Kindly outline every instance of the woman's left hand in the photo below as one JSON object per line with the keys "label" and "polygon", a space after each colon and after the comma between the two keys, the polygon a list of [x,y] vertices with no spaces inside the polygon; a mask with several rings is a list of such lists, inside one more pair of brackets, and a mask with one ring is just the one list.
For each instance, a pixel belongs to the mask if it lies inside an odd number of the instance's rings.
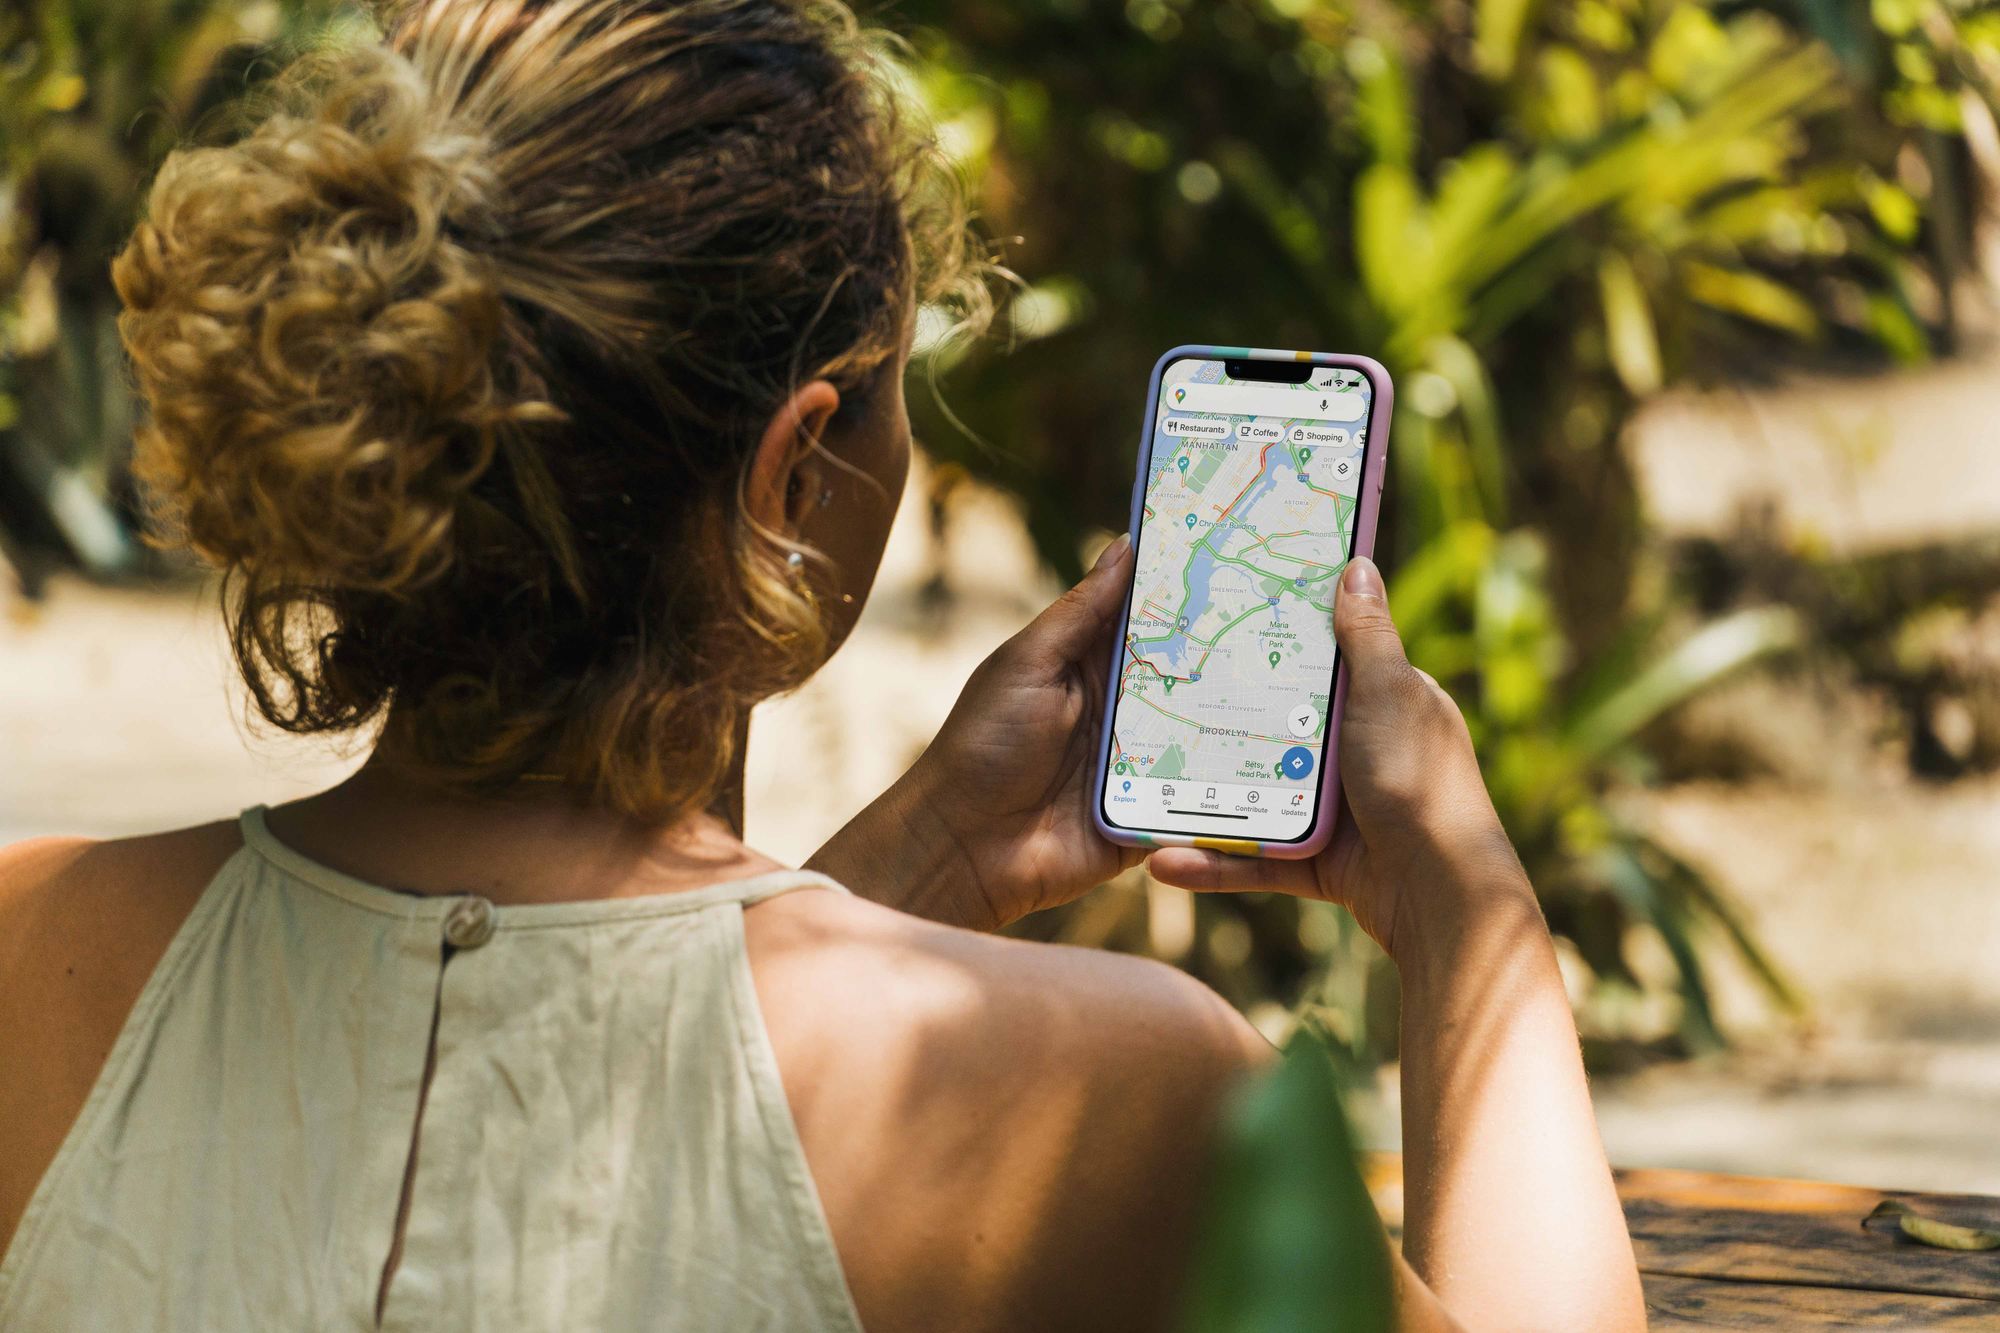
{"label": "woman's left hand", "polygon": [[980,929],[994,929],[1032,912],[1073,900],[1095,885],[1138,863],[1144,853],[1105,841],[1092,824],[1091,803],[1107,672],[1130,566],[1130,540],[1122,536],[1108,546],[1089,575],[996,651],[974,672],[934,741],[907,774],[824,845],[807,866],[830,874],[861,895],[934,920]]}

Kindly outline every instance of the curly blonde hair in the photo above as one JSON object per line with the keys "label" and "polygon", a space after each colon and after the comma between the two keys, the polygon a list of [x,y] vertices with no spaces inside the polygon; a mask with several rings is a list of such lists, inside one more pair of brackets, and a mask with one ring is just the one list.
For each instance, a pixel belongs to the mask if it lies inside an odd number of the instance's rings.
{"label": "curly blonde hair", "polygon": [[824,376],[842,390],[846,414],[891,382],[909,297],[958,303],[973,322],[988,308],[957,182],[897,97],[891,51],[832,0],[423,0],[387,12],[383,38],[309,55],[285,71],[233,143],[179,150],[161,167],[144,220],[115,264],[123,338],[149,410],[135,462],[162,532],[220,568],[235,657],[261,716],[290,733],[340,732],[384,719],[380,743],[453,787],[499,790],[531,774],[555,774],[629,815],[665,820],[714,798],[751,706],[804,680],[825,658],[828,627],[774,540],[743,513],[739,487],[762,425],[799,382]]}

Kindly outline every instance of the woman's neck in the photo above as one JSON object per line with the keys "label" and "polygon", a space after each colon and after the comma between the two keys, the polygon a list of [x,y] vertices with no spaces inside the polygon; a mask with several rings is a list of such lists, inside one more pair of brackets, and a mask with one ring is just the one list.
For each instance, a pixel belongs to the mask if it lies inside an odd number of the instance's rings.
{"label": "woman's neck", "polygon": [[502,905],[628,897],[675,892],[782,868],[741,842],[727,800],[717,803],[723,814],[701,811],[666,824],[649,824],[580,800],[573,789],[557,782],[523,782],[503,795],[471,798],[418,779],[379,753],[347,780],[325,792],[271,810],[268,824],[277,838],[308,858],[366,882],[417,895],[475,893]]}

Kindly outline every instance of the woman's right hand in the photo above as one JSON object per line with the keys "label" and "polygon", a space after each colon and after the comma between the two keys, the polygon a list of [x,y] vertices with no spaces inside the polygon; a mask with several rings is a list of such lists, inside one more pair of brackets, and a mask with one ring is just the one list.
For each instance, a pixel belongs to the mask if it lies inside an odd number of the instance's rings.
{"label": "woman's right hand", "polygon": [[1197,891],[1276,891],[1340,902],[1392,957],[1399,957],[1427,929],[1465,924],[1490,907],[1513,907],[1533,895],[1486,792],[1463,716],[1448,694],[1428,675],[1409,663],[1388,608],[1382,577],[1372,561],[1358,557],[1348,564],[1338,587],[1334,630],[1350,678],[1337,740],[1343,813],[1329,848],[1309,860],[1245,858],[1189,848],[1166,848],[1152,854],[1148,869],[1160,881]]}

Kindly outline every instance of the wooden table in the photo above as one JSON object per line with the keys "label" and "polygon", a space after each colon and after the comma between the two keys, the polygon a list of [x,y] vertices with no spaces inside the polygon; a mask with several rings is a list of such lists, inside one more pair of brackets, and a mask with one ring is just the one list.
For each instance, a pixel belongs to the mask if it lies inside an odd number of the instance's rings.
{"label": "wooden table", "polygon": [[[1618,1186],[1634,1241],[1654,1329],[2000,1329],[2000,1251],[1966,1252],[1928,1248],[1902,1238],[1891,1220],[1864,1230],[1860,1222],[1884,1199],[1899,1199],[1930,1218],[2000,1229],[2000,1198],[1955,1194],[1932,1194],[1710,1173],[1645,1169],[1617,1171]],[[1401,1228],[1401,1158],[1394,1154],[1369,1154],[1364,1169],[1391,1231]]]}

